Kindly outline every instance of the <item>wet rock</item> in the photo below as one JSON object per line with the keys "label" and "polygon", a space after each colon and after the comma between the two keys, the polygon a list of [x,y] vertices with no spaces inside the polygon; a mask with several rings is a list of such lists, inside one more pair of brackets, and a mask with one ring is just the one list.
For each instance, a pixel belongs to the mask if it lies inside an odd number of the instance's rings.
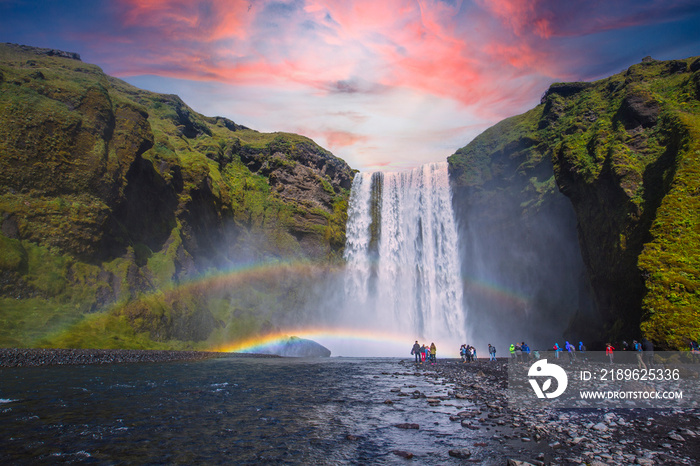
{"label": "wet rock", "polygon": [[471,457],[471,452],[467,449],[452,449],[448,451],[449,456],[461,459],[467,459]]}
{"label": "wet rock", "polygon": [[604,431],[608,430],[608,426],[601,422],[596,424],[591,428],[597,431]]}
{"label": "wet rock", "polygon": [[672,432],[672,433],[669,434],[668,437],[669,438],[676,441],[681,442],[685,442],[685,438],[684,438],[680,435]]}
{"label": "wet rock", "polygon": [[382,403],[389,405],[393,405],[393,401],[388,399],[386,400]]}
{"label": "wet rock", "polygon": [[399,424],[395,424],[394,426],[398,428],[405,429],[419,429],[419,424],[413,423],[403,423]]}
{"label": "wet rock", "polygon": [[414,454],[412,453],[400,450],[393,450],[395,451],[391,452],[397,456],[407,459],[412,459],[414,456]]}
{"label": "wet rock", "polygon": [[532,462],[521,460],[512,459],[508,459],[507,465],[510,466],[538,466],[542,464],[543,463],[537,462]]}

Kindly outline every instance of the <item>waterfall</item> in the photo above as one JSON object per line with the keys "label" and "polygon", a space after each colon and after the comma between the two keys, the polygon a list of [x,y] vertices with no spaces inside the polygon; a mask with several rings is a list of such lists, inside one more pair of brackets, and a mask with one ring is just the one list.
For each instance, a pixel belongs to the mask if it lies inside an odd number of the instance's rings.
{"label": "waterfall", "polygon": [[454,217],[446,162],[425,165],[410,171],[390,173],[359,173],[354,177],[348,211],[347,237],[344,255],[346,261],[345,292],[354,316],[359,319],[370,319],[373,324],[408,334],[407,340],[414,337],[426,342],[465,343],[466,333],[458,245],[458,237]]}

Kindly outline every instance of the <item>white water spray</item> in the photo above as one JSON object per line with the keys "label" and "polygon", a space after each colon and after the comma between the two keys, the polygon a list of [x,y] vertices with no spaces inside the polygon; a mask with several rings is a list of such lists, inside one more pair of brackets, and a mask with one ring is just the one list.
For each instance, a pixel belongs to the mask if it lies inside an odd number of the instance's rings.
{"label": "white water spray", "polygon": [[461,343],[465,343],[466,332],[457,235],[446,163],[432,163],[410,171],[393,173],[357,174],[353,182],[348,212],[347,237],[344,257],[347,262],[345,281],[347,312],[355,324],[360,325],[368,320],[372,327],[405,334],[409,345],[413,339],[419,339],[421,343],[434,341],[451,347],[443,349],[454,354]]}

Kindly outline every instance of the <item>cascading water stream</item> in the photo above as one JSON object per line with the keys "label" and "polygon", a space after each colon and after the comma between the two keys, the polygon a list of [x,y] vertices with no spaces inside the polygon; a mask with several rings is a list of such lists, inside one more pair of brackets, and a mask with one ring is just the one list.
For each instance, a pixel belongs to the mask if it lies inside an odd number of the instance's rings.
{"label": "cascading water stream", "polygon": [[458,237],[452,207],[451,191],[448,178],[447,163],[432,163],[407,172],[357,174],[353,182],[348,213],[346,246],[344,256],[346,260],[345,295],[354,315],[359,319],[370,319],[373,324],[405,333],[407,337],[453,344],[466,342],[466,330],[458,247]]}

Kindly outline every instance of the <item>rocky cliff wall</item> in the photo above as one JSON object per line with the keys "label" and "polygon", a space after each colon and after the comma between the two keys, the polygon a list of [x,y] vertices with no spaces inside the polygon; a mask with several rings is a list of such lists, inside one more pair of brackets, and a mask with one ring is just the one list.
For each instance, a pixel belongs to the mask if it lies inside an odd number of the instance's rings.
{"label": "rocky cliff wall", "polygon": [[[192,345],[212,339],[216,331],[223,340],[273,324],[281,305],[270,306],[271,296],[289,292],[321,271],[307,269],[294,280],[278,277],[279,290],[264,278],[251,285],[251,296],[223,289],[213,297],[199,288],[179,289],[180,284],[209,275],[222,274],[250,263],[289,262],[308,264],[336,264],[342,255],[347,204],[353,171],[342,161],[307,138],[285,133],[263,134],[220,117],[203,117],[175,96],[147,92],[104,74],[98,67],[81,62],[77,54],[6,44],[0,46],[0,325],[0,346],[32,346],[39,345],[115,347]],[[295,307],[293,295],[283,306]]]}
{"label": "rocky cliff wall", "polygon": [[[560,192],[569,198],[575,217],[579,249],[595,304],[591,318],[598,319],[601,339],[629,339],[644,335],[663,347],[681,348],[700,335],[700,321],[696,312],[699,296],[698,230],[698,170],[700,166],[699,136],[700,59],[694,58],[662,62],[648,58],[620,74],[592,83],[563,83],[553,85],[543,97],[542,104],[529,112],[496,125],[450,158],[452,179],[455,187],[457,209],[474,202],[468,199],[483,193],[519,192],[522,203],[514,212],[525,214],[525,223],[513,220],[510,226],[517,230],[534,231],[523,226],[541,214],[558,219],[559,226],[551,230],[553,246],[563,241],[568,244],[573,235],[562,204],[554,201]],[[540,257],[547,253],[535,246],[523,248]],[[578,274],[578,268],[562,271],[569,276]],[[531,205],[539,205],[535,213],[527,213]],[[510,247],[507,254],[516,255],[517,247]],[[462,222],[469,221],[462,212]]]}

